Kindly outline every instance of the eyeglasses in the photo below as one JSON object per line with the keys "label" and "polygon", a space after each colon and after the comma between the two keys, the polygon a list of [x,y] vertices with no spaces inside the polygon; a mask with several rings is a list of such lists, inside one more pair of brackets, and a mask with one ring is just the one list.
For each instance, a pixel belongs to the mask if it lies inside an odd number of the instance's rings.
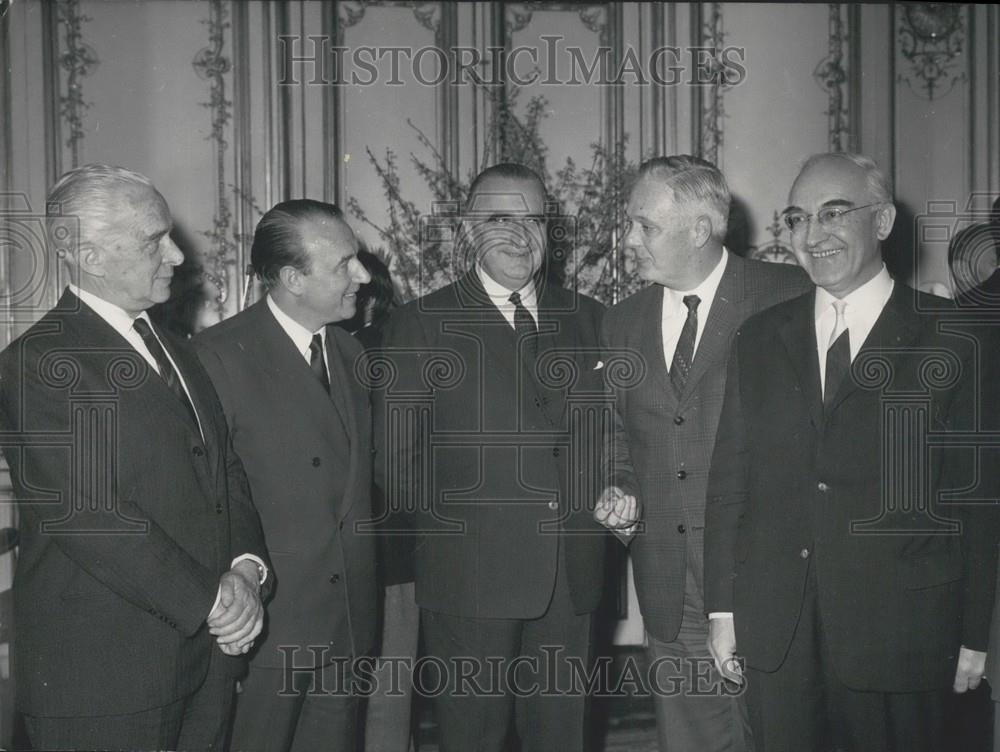
{"label": "eyeglasses", "polygon": [[530,214],[493,214],[479,220],[484,223],[488,223],[500,226],[507,226],[511,227],[525,224],[540,228],[544,227],[548,219],[546,215]]}
{"label": "eyeglasses", "polygon": [[782,218],[785,224],[792,233],[797,233],[805,230],[811,218],[815,216],[818,223],[821,227],[828,228],[838,226],[847,214],[864,209],[879,206],[884,202],[875,202],[870,204],[849,208],[835,206],[825,207],[819,210],[815,215],[799,211],[791,211],[784,214]]}

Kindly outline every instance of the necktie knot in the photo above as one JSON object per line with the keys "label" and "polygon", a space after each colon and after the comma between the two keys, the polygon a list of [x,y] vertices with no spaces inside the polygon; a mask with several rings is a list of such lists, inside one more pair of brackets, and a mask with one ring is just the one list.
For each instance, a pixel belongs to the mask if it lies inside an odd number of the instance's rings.
{"label": "necktie knot", "polygon": [[687,295],[682,298],[683,303],[687,308],[689,314],[696,314],[698,306],[701,302],[699,297],[696,295]]}
{"label": "necktie knot", "polygon": [[522,305],[521,298],[519,293],[515,291],[511,293],[508,299],[513,305],[517,306]]}

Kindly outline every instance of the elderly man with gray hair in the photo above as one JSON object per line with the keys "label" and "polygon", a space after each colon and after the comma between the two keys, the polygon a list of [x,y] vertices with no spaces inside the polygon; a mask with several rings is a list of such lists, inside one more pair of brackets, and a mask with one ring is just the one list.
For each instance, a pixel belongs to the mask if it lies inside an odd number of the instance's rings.
{"label": "elderly man with gray hair", "polygon": [[14,650],[18,708],[25,714],[28,734],[34,749],[223,749],[235,687],[235,674],[262,627],[261,587],[270,588],[263,537],[241,463],[231,450],[225,418],[209,378],[185,343],[173,340],[148,317],[147,309],[168,299],[173,270],[184,258],[170,236],[172,220],[165,200],[146,177],[122,168],[92,164],[70,171],[52,188],[47,199],[48,242],[67,267],[72,281],[54,308],[0,354],[0,433],[20,512],[20,554],[13,589],[18,632]]}

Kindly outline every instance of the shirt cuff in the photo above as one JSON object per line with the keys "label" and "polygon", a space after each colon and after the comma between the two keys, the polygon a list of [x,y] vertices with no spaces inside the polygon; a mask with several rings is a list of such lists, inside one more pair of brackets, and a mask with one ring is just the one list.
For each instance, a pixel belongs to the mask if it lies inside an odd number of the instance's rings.
{"label": "shirt cuff", "polygon": [[733,612],[711,612],[707,615],[709,620],[726,618],[733,619],[734,617]]}
{"label": "shirt cuff", "polygon": [[[258,586],[262,586],[268,577],[269,571],[265,563],[257,556],[249,553],[245,553],[232,560],[231,564],[231,568],[235,566],[242,561],[249,560],[253,562],[258,566],[260,574]],[[216,598],[209,613],[213,613],[218,605],[221,598],[221,584],[217,591]]]}

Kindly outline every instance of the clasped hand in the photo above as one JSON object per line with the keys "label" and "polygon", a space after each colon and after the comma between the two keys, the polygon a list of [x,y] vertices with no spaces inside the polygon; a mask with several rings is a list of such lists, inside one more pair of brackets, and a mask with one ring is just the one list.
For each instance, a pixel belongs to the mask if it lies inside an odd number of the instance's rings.
{"label": "clasped hand", "polygon": [[632,528],[637,522],[639,518],[639,503],[634,495],[625,493],[617,486],[609,486],[603,491],[598,499],[594,512],[594,518],[597,522],[611,530],[630,534]]}
{"label": "clasped hand", "polygon": [[209,630],[216,638],[221,649],[225,654],[233,656],[247,653],[263,628],[264,609],[260,601],[256,567],[252,562],[240,562],[220,578],[220,596],[217,604],[207,619]]}

